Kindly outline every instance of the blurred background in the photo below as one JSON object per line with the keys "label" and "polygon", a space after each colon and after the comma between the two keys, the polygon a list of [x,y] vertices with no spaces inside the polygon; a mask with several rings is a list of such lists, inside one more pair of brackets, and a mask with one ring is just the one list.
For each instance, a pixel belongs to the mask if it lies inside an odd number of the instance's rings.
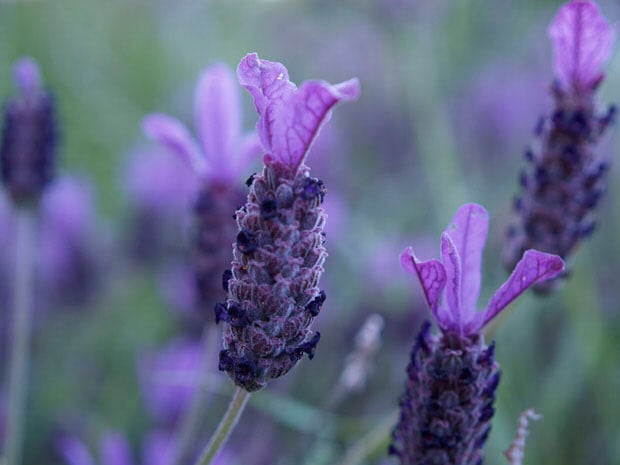
{"label": "blurred background", "polygon": [[[391,464],[386,451],[405,377],[408,355],[422,321],[429,316],[416,281],[399,268],[398,255],[409,244],[425,259],[438,255],[440,233],[463,202],[479,202],[491,212],[490,234],[485,253],[480,308],[507,276],[499,259],[526,149],[538,118],[550,109],[551,49],[545,30],[561,2],[534,0],[516,2],[384,0],[309,1],[61,0],[0,1],[0,97],[13,96],[11,63],[24,54],[37,60],[58,107],[61,138],[58,180],[46,200],[50,226],[42,234],[25,448],[25,464],[67,464],[68,450],[89,454],[101,465],[128,465],[100,458],[106,447],[129,448],[135,464],[154,465],[179,429],[197,383],[209,394],[199,413],[196,446],[205,443],[234,392],[230,380],[216,371],[219,329],[210,331],[209,360],[202,360],[200,336],[203,326],[214,328],[211,315],[192,315],[193,290],[189,268],[188,230],[191,226],[191,172],[142,136],[140,125],[143,116],[157,110],[176,116],[193,129],[193,88],[202,69],[218,61],[234,68],[248,51],[285,64],[294,82],[317,77],[336,83],[357,75],[363,87],[360,101],[338,107],[313,148],[307,163],[327,185],[327,262],[322,284],[329,297],[314,327],[323,334],[314,360],[303,359],[293,371],[253,396],[225,451],[224,464]],[[543,298],[528,294],[492,327],[487,338],[497,342],[497,357],[503,371],[486,461],[499,464],[513,437],[519,412],[533,406],[544,418],[532,426],[526,449],[526,464],[620,463],[620,241],[620,166],[611,166],[607,195],[598,208],[598,230],[571,258],[572,276],[557,293]],[[0,204],[2,361],[6,359],[6,322],[9,300],[11,233],[9,208],[4,198]],[[605,104],[620,101],[620,56],[610,61],[600,95]],[[244,129],[252,130],[257,117],[248,94],[243,91]],[[620,19],[620,2],[600,0],[601,10],[612,23]],[[615,162],[618,143],[614,128],[599,149]],[[239,186],[259,167],[258,161],[239,181]],[[66,222],[78,237],[66,238]]]}

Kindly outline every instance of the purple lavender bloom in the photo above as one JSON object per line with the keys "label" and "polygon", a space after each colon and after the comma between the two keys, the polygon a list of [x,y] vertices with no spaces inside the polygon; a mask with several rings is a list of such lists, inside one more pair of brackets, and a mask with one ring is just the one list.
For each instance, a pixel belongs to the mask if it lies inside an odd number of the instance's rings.
{"label": "purple lavender bloom", "polygon": [[499,367],[494,358],[494,346],[486,347],[481,330],[507,306],[528,288],[537,283],[554,277],[563,270],[564,264],[560,257],[532,250],[526,252],[510,277],[491,298],[485,310],[478,312],[476,308],[481,282],[481,260],[488,229],[488,214],[484,208],[475,204],[466,204],[459,209],[452,221],[441,236],[441,260],[419,261],[409,246],[400,256],[402,267],[419,279],[432,314],[441,331],[438,336],[431,336],[428,322],[423,326],[411,353],[406,391],[401,401],[401,417],[394,431],[391,452],[399,457],[403,465],[410,465],[426,463],[475,465],[481,463],[483,456],[482,448],[490,429],[495,391],[499,382]]}
{"label": "purple lavender bloom", "polygon": [[19,204],[36,202],[54,175],[57,144],[57,136],[54,105],[51,96],[43,89],[39,69],[35,61],[30,58],[22,58],[14,63],[14,81],[19,93],[7,102],[4,109],[4,124],[0,146],[1,178],[14,203]]}
{"label": "purple lavender bloom", "polygon": [[248,166],[259,153],[260,148],[256,134],[241,135],[241,109],[238,85],[231,70],[224,65],[218,64],[204,70],[198,82],[195,97],[195,119],[199,142],[194,139],[184,125],[174,118],[160,114],[148,115],[143,122],[143,129],[146,134],[184,159],[191,167],[200,182],[200,189],[194,204],[194,211],[196,222],[193,235],[193,257],[200,309],[210,310],[222,291],[222,271],[228,267],[230,246],[236,231],[232,216],[234,212],[244,201],[245,194],[239,182]]}
{"label": "purple lavender bloom", "polygon": [[82,302],[91,296],[96,288],[99,277],[99,262],[102,257],[103,239],[97,228],[97,221],[92,189],[91,185],[85,181],[65,176],[52,184],[43,199],[41,207],[42,212],[39,251],[40,280],[44,290],[44,294],[58,304]]}
{"label": "purple lavender bloom", "polygon": [[[506,267],[511,270],[525,250],[533,248],[566,257],[573,251],[583,238],[591,234],[595,225],[593,213],[605,190],[605,177],[609,162],[596,154],[596,145],[615,118],[616,110],[614,105],[601,115],[596,105],[595,92],[603,78],[602,66],[609,56],[614,34],[594,2],[575,0],[562,6],[548,30],[554,46],[556,82],[552,90],[555,106],[553,112],[541,120],[536,129],[537,143],[525,152],[529,167],[521,173],[520,180],[523,191],[514,203],[515,217],[514,223],[509,230],[505,258]],[[547,291],[553,287],[553,281],[535,288],[540,291]]]}
{"label": "purple lavender bloom", "polygon": [[182,417],[191,403],[194,393],[202,375],[203,357],[203,351],[200,342],[193,340],[178,339],[173,341],[157,353],[144,356],[139,360],[139,371],[142,382],[144,397],[147,409],[153,418],[160,424],[172,426]]}
{"label": "purple lavender bloom", "polygon": [[360,84],[355,79],[333,86],[323,81],[307,81],[298,88],[289,79],[287,70],[282,64],[259,59],[256,54],[249,54],[241,60],[237,71],[240,83],[252,94],[259,117],[257,131],[265,151],[263,172],[253,177],[246,204],[235,213],[239,229],[233,251],[232,272],[227,282],[228,302],[216,306],[216,319],[227,323],[224,335],[224,349],[220,354],[220,369],[227,372],[237,385],[251,392],[264,387],[268,380],[286,374],[305,353],[312,357],[321,334],[312,332],[307,328],[321,309],[326,294],[317,287],[326,253],[323,245],[325,216],[321,207],[325,191],[323,181],[310,177],[309,169],[304,163],[311,145],[323,124],[330,116],[330,109],[340,101],[357,99]]}

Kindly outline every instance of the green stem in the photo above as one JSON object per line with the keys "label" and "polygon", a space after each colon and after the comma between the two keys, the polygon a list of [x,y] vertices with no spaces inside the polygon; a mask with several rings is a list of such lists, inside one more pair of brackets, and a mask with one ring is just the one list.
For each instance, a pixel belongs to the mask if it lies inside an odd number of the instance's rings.
{"label": "green stem", "polygon": [[202,414],[210,396],[206,395],[210,392],[207,387],[210,383],[212,376],[211,368],[210,364],[213,359],[212,355],[216,352],[217,348],[220,343],[220,333],[218,329],[215,325],[209,325],[203,334],[203,349],[200,373],[205,373],[200,383],[197,383],[190,407],[184,415],[179,425],[176,436],[177,438],[175,455],[170,463],[173,465],[178,465],[184,461],[188,453],[189,448],[195,438]]}
{"label": "green stem", "polygon": [[211,438],[209,442],[203,450],[195,465],[209,465],[225,443],[242,413],[249,398],[249,393],[241,388],[237,388],[226,412],[222,418],[214,434]]}
{"label": "green stem", "polygon": [[16,212],[16,234],[14,292],[12,327],[12,340],[8,376],[7,419],[6,434],[4,447],[5,455],[4,465],[18,465],[21,461],[21,454],[25,417],[28,377],[28,367],[30,356],[30,342],[31,324],[34,290],[34,250],[35,218],[34,211],[20,207]]}
{"label": "green stem", "polygon": [[346,452],[339,465],[359,465],[368,457],[377,451],[381,447],[386,448],[389,442],[391,430],[398,421],[399,411],[393,411],[382,419],[379,423],[357,442],[352,445]]}

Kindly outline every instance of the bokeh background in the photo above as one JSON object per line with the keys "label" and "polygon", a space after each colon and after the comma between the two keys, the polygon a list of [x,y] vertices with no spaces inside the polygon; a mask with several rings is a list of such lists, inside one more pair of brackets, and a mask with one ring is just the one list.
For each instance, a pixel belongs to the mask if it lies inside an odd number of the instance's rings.
{"label": "bokeh background", "polygon": [[[153,465],[144,449],[146,439],[164,428],[153,399],[162,388],[174,410],[206,376],[208,401],[200,413],[199,442],[204,444],[232,394],[231,382],[216,371],[217,331],[212,331],[211,362],[197,362],[194,355],[178,355],[185,340],[196,341],[203,319],[186,321],[193,294],[187,278],[189,216],[168,177],[149,173],[149,154],[160,155],[140,132],[141,118],[154,110],[174,114],[193,128],[193,89],[201,69],[218,61],[234,67],[248,51],[285,64],[295,82],[318,77],[335,83],[357,75],[362,83],[360,101],[338,107],[310,154],[309,165],[328,184],[328,258],[323,284],[329,298],[315,326],[323,335],[314,361],[303,360],[292,372],[253,397],[226,450],[226,464],[395,464],[385,454],[398,400],[403,390],[408,354],[422,320],[429,317],[417,284],[399,268],[398,255],[406,245],[413,245],[423,258],[436,256],[440,233],[460,205],[471,200],[485,205],[492,218],[485,256],[481,306],[507,276],[499,260],[525,150],[537,119],[551,107],[547,89],[553,77],[546,28],[560,2],[547,0],[498,1],[466,0],[349,0],[197,1],[175,0],[6,0],[0,2],[0,97],[12,96],[11,63],[25,54],[39,61],[46,83],[56,97],[62,138],[59,172],[77,177],[85,205],[60,207],[69,210],[84,208],[83,245],[66,276],[52,263],[41,275],[34,334],[25,451],[26,464],[62,464],[58,437],[76,437],[98,460],[100,438],[112,430],[126,436],[138,464]],[[520,412],[532,406],[545,417],[532,426],[526,449],[526,464],[620,464],[620,227],[620,166],[611,167],[606,197],[598,209],[598,229],[570,260],[573,276],[556,294],[541,298],[528,294],[491,328],[503,374],[486,462],[502,464]],[[372,313],[382,316],[381,346],[370,358],[366,385],[334,402],[334,391],[361,326]],[[599,96],[608,103],[620,100],[620,56],[614,56]],[[9,259],[5,256],[0,286],[3,326],[8,312]],[[614,128],[599,149],[615,163],[619,150]],[[155,222],[143,211],[151,193],[167,213]],[[243,93],[245,128],[252,129],[257,119],[249,95]],[[620,20],[620,3],[600,0],[601,9],[611,22]],[[11,249],[10,227],[0,232],[4,253]],[[159,351],[171,354],[153,376]],[[63,240],[48,247],[52,256]]]}

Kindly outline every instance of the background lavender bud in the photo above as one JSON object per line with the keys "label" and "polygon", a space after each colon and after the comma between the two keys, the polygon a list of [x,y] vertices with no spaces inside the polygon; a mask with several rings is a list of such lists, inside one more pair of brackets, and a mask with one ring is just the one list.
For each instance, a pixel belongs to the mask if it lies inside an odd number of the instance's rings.
{"label": "background lavender bud", "polygon": [[4,108],[4,124],[0,149],[0,157],[2,182],[15,203],[20,204],[37,201],[54,176],[57,144],[57,133],[54,103],[51,95],[42,89],[37,65],[31,58],[22,58],[15,63],[14,70],[15,83],[20,93],[8,101]]}
{"label": "background lavender bud", "polygon": [[462,336],[452,333],[442,333],[438,336],[429,335],[430,324],[424,323],[411,353],[411,358],[407,370],[408,378],[405,394],[401,400],[401,417],[393,432],[393,441],[389,452],[399,457],[402,465],[427,464],[444,464],[475,465],[481,463],[483,458],[482,448],[491,428],[490,420],[494,412],[493,405],[499,378],[498,364],[494,360],[491,349],[485,346],[482,335]]}
{"label": "background lavender bud", "polygon": [[[305,353],[312,357],[319,337],[317,332],[313,337],[308,328],[326,298],[316,285],[323,270],[322,264],[327,255],[322,243],[321,237],[324,214],[315,195],[307,196],[308,177],[306,169],[301,169],[292,181],[275,166],[265,166],[263,173],[255,175],[245,207],[236,212],[239,231],[233,252],[234,256],[229,296],[225,317],[220,317],[228,322],[224,334],[225,348],[220,357],[220,368],[227,372],[239,386],[251,391],[262,388],[269,379],[286,374]],[[276,198],[276,192],[291,191],[294,195],[286,201],[276,203],[275,213],[266,218],[261,207],[266,200]],[[304,258],[308,256],[314,257],[307,266]],[[309,217],[319,218],[308,223],[304,220]],[[241,309],[245,310],[242,319],[238,319]],[[283,184],[290,189],[282,189]]]}

